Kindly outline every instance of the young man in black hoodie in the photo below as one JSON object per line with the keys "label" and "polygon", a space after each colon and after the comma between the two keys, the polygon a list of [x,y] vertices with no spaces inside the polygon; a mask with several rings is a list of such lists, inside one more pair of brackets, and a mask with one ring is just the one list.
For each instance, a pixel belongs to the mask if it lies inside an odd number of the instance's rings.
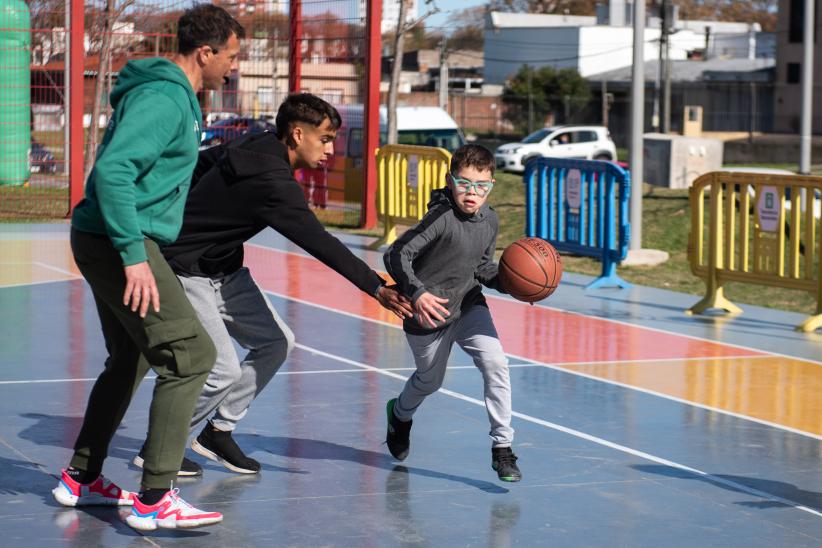
{"label": "young man in black hoodie", "polygon": [[[243,244],[264,229],[271,226],[402,318],[411,314],[410,304],[325,229],[307,205],[301,186],[295,181],[293,169],[320,167],[333,153],[333,142],[342,120],[334,107],[318,97],[304,93],[289,96],[280,107],[276,120],[277,134],[267,133],[249,135],[201,152],[185,208],[183,224],[178,240],[162,249],[164,255],[179,278],[199,318],[217,348],[217,359],[198,400],[190,428],[211,417],[191,445],[193,450],[239,474],[259,473],[260,463],[244,454],[231,436],[237,422],[244,417],[254,398],[261,392],[285,360],[294,345],[294,337],[243,264]],[[249,351],[242,360],[238,358],[233,341]],[[200,467],[186,459],[182,467],[190,471]],[[139,454],[134,461],[139,466],[143,463]]]}
{"label": "young man in black hoodie", "polygon": [[481,290],[482,285],[499,290],[498,266],[493,260],[498,229],[498,217],[485,201],[494,186],[494,156],[482,146],[469,144],[459,148],[452,157],[446,188],[432,191],[426,214],[421,221],[398,238],[385,254],[385,265],[400,289],[413,303],[415,315],[404,320],[404,330],[415,359],[416,371],[407,381],[400,395],[387,403],[388,428],[386,441],[391,454],[400,461],[409,455],[412,416],[427,396],[437,391],[442,384],[452,346],[455,342],[471,357],[483,376],[485,405],[491,425],[492,467],[503,481],[520,481],[521,475],[511,448],[514,432],[511,426],[511,391],[507,358],[500,343],[491,315]]}

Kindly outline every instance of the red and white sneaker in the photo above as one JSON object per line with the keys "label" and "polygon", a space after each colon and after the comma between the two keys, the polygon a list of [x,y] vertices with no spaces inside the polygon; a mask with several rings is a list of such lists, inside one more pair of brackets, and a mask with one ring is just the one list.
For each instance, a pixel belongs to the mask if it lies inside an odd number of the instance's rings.
{"label": "red and white sneaker", "polygon": [[52,490],[53,496],[61,505],[71,507],[93,505],[122,506],[132,506],[135,497],[134,493],[123,490],[102,475],[89,484],[81,484],[70,477],[65,469],[63,469],[60,482],[56,488]]}
{"label": "red and white sneaker", "polygon": [[165,494],[159,502],[153,505],[145,505],[135,496],[131,514],[126,519],[127,524],[135,529],[143,531],[152,531],[161,528],[173,529],[178,528],[191,528],[211,525],[221,522],[223,518],[222,514],[217,512],[205,512],[194,507],[179,497],[179,489],[175,488]]}

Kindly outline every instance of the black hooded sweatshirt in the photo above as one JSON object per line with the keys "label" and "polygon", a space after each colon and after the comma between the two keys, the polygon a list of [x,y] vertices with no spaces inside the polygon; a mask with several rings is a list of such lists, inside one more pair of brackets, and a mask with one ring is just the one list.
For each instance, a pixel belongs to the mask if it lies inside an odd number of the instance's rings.
{"label": "black hooded sweatshirt", "polygon": [[184,212],[183,224],[178,239],[163,248],[163,254],[174,271],[179,275],[218,278],[235,272],[243,266],[243,244],[268,226],[272,228],[344,277],[367,294],[374,295],[384,282],[373,270],[328,232],[308,207],[302,189],[295,179],[288,158],[287,148],[270,132],[242,136],[230,142],[201,152],[194,173]]}

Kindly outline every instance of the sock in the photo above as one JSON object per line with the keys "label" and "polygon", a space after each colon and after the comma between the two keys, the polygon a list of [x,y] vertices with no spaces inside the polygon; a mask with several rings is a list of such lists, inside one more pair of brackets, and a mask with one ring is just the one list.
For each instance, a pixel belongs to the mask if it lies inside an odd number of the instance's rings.
{"label": "sock", "polygon": [[80,470],[70,466],[67,470],[67,474],[75,481],[81,484],[89,484],[93,482],[99,475],[99,473],[95,473],[84,470]]}
{"label": "sock", "polygon": [[140,502],[146,505],[154,505],[158,503],[168,491],[168,489],[164,489],[150,488],[151,489],[146,489],[140,492],[138,496],[140,500]]}

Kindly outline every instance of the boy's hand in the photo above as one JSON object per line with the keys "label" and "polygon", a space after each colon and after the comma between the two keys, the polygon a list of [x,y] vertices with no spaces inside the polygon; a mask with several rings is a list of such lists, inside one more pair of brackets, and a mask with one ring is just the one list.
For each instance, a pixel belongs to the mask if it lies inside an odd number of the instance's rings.
{"label": "boy's hand", "polygon": [[429,325],[435,328],[437,327],[436,321],[444,322],[446,317],[451,315],[443,305],[447,303],[448,299],[435,296],[428,292],[424,292],[417,300],[414,307],[419,317],[420,323]]}
{"label": "boy's hand", "polygon": [[385,308],[389,310],[402,319],[413,316],[414,311],[409,300],[400,294],[396,289],[396,285],[392,286],[383,286],[379,288],[376,297],[379,303]]}
{"label": "boy's hand", "polygon": [[160,308],[160,297],[153,274],[148,262],[145,261],[137,264],[124,266],[126,282],[126,286],[123,298],[123,304],[130,307],[133,313],[139,310],[140,318],[145,318],[149,305],[152,304],[155,312],[159,312]]}

